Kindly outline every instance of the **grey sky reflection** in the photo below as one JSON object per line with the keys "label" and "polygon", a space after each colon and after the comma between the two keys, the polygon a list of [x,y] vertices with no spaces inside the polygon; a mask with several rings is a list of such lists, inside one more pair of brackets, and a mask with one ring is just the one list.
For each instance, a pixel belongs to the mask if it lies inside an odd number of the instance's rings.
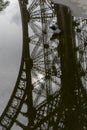
{"label": "grey sky reflection", "polygon": [[71,9],[73,15],[77,17],[87,18],[87,0],[52,0],[56,3],[66,5]]}
{"label": "grey sky reflection", "polygon": [[18,2],[17,0],[8,0],[10,1],[10,5],[2,12],[0,14],[0,114],[1,114],[6,105],[14,87],[17,77],[19,68],[20,66],[21,57],[22,43],[22,36],[21,23],[20,12]]}

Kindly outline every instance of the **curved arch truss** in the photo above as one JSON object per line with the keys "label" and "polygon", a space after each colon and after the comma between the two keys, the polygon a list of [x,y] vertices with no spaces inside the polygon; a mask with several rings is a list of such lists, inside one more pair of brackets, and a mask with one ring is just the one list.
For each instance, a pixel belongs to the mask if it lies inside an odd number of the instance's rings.
{"label": "curved arch truss", "polygon": [[83,19],[79,18],[78,19],[74,18],[77,25],[76,27],[75,25],[75,29],[76,41],[75,49],[77,60],[79,72],[79,74],[82,80],[82,82],[85,88],[87,88],[87,19]]}
{"label": "curved arch truss", "polygon": [[[70,130],[78,130],[74,129],[77,123],[78,126],[81,122],[77,120],[80,118],[84,119],[81,126],[80,125],[81,130],[86,130],[87,128],[86,117],[83,117],[84,113],[81,114],[80,110],[84,111],[87,107],[87,104],[85,100],[87,100],[86,91],[85,92],[87,81],[87,67],[86,63],[87,55],[86,48],[87,50],[87,20],[78,19],[74,18],[72,23],[72,18],[71,13],[69,9],[60,5],[56,6],[51,0],[18,0],[20,8],[22,22],[23,38],[23,43],[22,58],[19,72],[17,80],[13,92],[9,101],[5,109],[0,118],[0,130],[32,130],[61,130],[65,129]],[[78,108],[80,108],[79,113],[75,119],[75,115]],[[71,117],[75,120],[74,125],[69,124],[72,122]],[[66,24],[70,21],[69,25]],[[68,19],[67,21],[66,16]],[[81,107],[78,106],[81,105]],[[73,34],[72,32],[73,29]]]}
{"label": "curved arch truss", "polygon": [[[60,62],[60,58],[58,55],[57,49],[59,42],[59,41],[56,37],[56,40],[52,39],[51,38],[53,34],[53,32],[57,30],[58,28],[56,24],[57,19],[55,14],[54,5],[50,0],[30,0],[32,1],[19,0],[20,9],[22,17],[23,35],[23,44],[22,59],[20,68],[19,73],[15,87],[7,106],[1,116],[0,121],[0,129],[15,129],[15,126],[18,130],[21,129],[26,129],[28,125],[30,128],[29,123],[33,121],[31,120],[35,117],[32,117],[32,119],[29,119],[29,113],[33,111],[33,115],[37,115],[36,118],[40,119],[40,116],[38,116],[38,112],[40,113],[44,110],[40,110],[37,108],[41,107],[41,102],[43,102],[42,104],[46,103],[45,99],[46,100],[50,100],[48,99],[53,98],[55,97],[52,97],[54,93],[60,89],[61,83],[60,77],[61,75]],[[41,109],[47,109],[47,112],[49,107],[47,106]],[[32,98],[28,100],[29,97],[32,96]],[[56,106],[56,101],[54,103]],[[34,121],[33,123],[36,124]],[[31,109],[33,110],[28,110]],[[31,125],[32,126],[32,122]]]}

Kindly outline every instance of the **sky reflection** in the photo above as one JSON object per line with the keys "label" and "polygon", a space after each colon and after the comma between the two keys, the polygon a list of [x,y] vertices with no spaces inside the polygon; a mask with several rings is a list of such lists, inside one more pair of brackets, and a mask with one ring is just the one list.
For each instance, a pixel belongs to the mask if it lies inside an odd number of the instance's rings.
{"label": "sky reflection", "polygon": [[19,7],[18,2],[17,0],[9,0],[10,2],[9,6],[2,12],[0,12],[0,114],[1,114],[7,103],[9,98],[10,98],[12,92],[17,78],[18,72],[20,65],[21,58],[22,42],[22,34],[21,23],[21,19]]}

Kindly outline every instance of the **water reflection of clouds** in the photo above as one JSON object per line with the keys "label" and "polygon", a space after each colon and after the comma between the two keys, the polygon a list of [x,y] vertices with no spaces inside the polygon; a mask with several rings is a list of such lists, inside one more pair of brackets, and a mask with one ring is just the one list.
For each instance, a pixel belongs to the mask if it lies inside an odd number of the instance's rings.
{"label": "water reflection of clouds", "polygon": [[19,26],[21,22],[20,18],[21,20],[20,15],[20,10],[18,5],[18,1],[17,0],[11,1],[13,0],[9,0],[10,2],[10,8],[9,6],[6,10],[6,15],[7,19],[9,19],[11,23],[14,23],[18,25]]}
{"label": "water reflection of clouds", "polygon": [[71,10],[73,15],[77,17],[87,18],[87,0],[53,0],[55,3],[60,4],[67,5]]}
{"label": "water reflection of clouds", "polygon": [[18,25],[18,26],[21,25],[21,21],[20,10],[18,5],[18,3],[19,5],[18,0],[9,0],[10,3],[9,6],[7,6],[5,10],[1,12],[0,13],[0,17],[3,16],[5,16],[3,17],[7,19],[5,20],[11,22],[9,23],[14,23]]}
{"label": "water reflection of clouds", "polygon": [[19,25],[21,24],[20,15],[17,11],[13,17],[12,16],[11,22],[16,24]]}
{"label": "water reflection of clouds", "polygon": [[[18,0],[9,0],[10,2],[9,6],[2,12],[0,12],[0,100],[0,114],[1,114],[4,108],[7,103],[10,96],[14,87],[18,73],[19,68],[20,64],[21,57],[22,43],[22,33],[21,26],[20,22],[21,22],[19,6],[18,5]],[[3,99],[3,103],[2,101]]]}

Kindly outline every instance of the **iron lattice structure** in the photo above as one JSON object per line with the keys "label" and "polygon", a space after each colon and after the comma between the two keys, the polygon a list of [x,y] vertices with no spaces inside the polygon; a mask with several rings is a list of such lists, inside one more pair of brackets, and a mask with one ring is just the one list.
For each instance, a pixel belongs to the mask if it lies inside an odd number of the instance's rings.
{"label": "iron lattice structure", "polygon": [[87,77],[87,51],[86,53],[87,45],[87,20],[78,19],[72,16],[70,9],[65,6],[55,4],[49,0],[30,0],[32,1],[24,0],[18,0],[20,8],[22,22],[23,38],[23,45],[22,58],[18,77],[12,94],[7,106],[6,107],[0,118],[0,130],[15,130],[13,129],[20,130],[87,130],[87,95],[86,91]]}

